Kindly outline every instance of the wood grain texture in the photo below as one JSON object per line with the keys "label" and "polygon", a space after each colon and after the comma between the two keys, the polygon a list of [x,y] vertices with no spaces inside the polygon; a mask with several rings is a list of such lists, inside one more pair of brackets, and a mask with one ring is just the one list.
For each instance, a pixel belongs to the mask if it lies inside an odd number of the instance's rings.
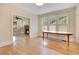
{"label": "wood grain texture", "polygon": [[75,43],[70,43],[70,44],[69,48],[66,44],[67,43],[60,40],[52,39],[49,38],[48,40],[45,38],[44,42],[42,37],[38,37],[30,39],[29,40],[29,36],[23,34],[19,34],[14,37],[17,39],[13,40],[13,43],[9,45],[2,47],[0,47],[0,55],[64,55],[62,54],[67,55],[73,55],[71,54],[76,55],[78,55],[79,53],[79,44]]}

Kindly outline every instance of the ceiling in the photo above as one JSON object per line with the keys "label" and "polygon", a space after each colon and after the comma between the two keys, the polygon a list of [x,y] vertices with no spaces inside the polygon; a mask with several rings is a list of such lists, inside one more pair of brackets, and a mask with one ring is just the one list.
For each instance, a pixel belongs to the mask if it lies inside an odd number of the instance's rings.
{"label": "ceiling", "polygon": [[23,7],[33,13],[38,15],[46,13],[55,11],[68,8],[73,7],[77,5],[76,3],[44,3],[44,5],[40,6],[38,6],[34,3],[16,3],[12,5],[16,5],[22,7]]}

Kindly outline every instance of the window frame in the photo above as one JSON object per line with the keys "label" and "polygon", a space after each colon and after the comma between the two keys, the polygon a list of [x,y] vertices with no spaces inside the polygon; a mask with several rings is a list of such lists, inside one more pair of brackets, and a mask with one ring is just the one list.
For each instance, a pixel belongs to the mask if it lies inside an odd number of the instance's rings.
{"label": "window frame", "polygon": [[[58,23],[59,17],[64,17],[64,15],[67,19],[66,20],[67,23],[65,24],[61,24],[63,25],[61,26],[65,25],[67,26],[67,31],[68,33],[68,23],[69,25],[68,21],[69,23],[68,19],[68,15],[66,14],[63,15],[63,14],[59,15],[56,15],[56,20],[57,18],[56,22],[57,23],[53,25],[56,25],[56,31],[59,31],[59,27],[60,26]],[[47,25],[46,23],[47,29],[45,30],[50,30],[49,26],[50,27],[49,21],[50,23],[49,19],[50,20],[48,15],[47,17],[45,16],[47,19],[46,19],[47,23]],[[46,21],[45,20],[45,18],[43,16],[42,18],[42,28],[43,26],[43,21]],[[51,15],[51,17],[52,17],[52,16]],[[44,19],[44,20],[43,20],[43,19]]]}

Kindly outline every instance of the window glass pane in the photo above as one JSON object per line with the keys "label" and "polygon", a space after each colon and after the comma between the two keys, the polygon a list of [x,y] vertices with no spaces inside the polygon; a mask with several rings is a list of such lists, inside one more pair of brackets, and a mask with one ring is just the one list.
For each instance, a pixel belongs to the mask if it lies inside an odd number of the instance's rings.
{"label": "window glass pane", "polygon": [[66,32],[67,32],[67,16],[61,16],[60,18],[59,16],[58,25],[58,31],[62,31],[63,33],[63,31]]}
{"label": "window glass pane", "polygon": [[47,27],[48,21],[46,17],[42,17],[42,31],[47,30]]}
{"label": "window glass pane", "polygon": [[50,25],[56,25],[56,20],[50,20],[49,26]]}
{"label": "window glass pane", "polygon": [[49,30],[52,31],[56,31],[56,25],[57,17],[55,16],[50,16],[49,21]]}
{"label": "window glass pane", "polygon": [[58,30],[63,32],[67,32],[67,25],[59,25],[59,29]]}
{"label": "window glass pane", "polygon": [[42,31],[43,31],[47,30],[47,26],[43,25],[42,27]]}
{"label": "window glass pane", "polygon": [[56,31],[56,25],[50,25],[49,28],[50,31]]}
{"label": "window glass pane", "polygon": [[66,16],[61,16],[60,18],[59,16],[58,24],[62,25],[67,23],[66,20]]}
{"label": "window glass pane", "polygon": [[56,31],[56,20],[51,19],[49,25],[49,30],[52,31]]}

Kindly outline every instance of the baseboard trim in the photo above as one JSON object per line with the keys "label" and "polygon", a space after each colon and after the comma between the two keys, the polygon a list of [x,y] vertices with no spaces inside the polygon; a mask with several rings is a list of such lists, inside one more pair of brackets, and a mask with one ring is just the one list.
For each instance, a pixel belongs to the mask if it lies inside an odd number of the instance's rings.
{"label": "baseboard trim", "polygon": [[33,35],[30,35],[30,38],[34,38],[38,36],[37,34]]}
{"label": "baseboard trim", "polygon": [[1,47],[11,44],[13,42],[10,40],[6,41],[1,41],[0,43],[0,47]]}

